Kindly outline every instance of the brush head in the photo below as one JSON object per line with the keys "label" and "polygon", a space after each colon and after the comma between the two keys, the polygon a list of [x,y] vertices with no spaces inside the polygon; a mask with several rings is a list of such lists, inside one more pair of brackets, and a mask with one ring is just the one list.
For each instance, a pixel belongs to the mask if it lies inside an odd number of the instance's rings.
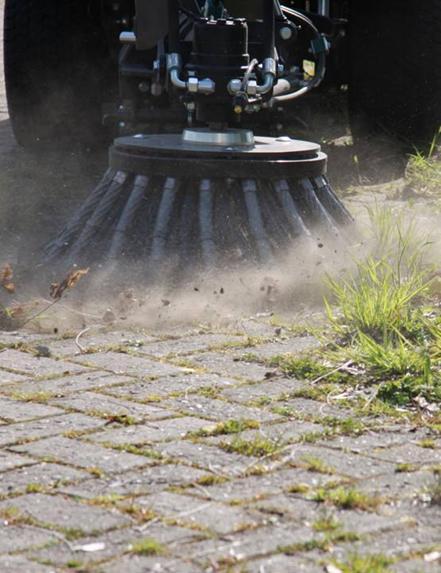
{"label": "brush head", "polygon": [[326,234],[338,239],[341,226],[351,221],[351,217],[331,189],[325,177],[326,157],[317,144],[285,138],[251,137],[249,133],[232,131],[220,132],[195,131],[181,135],[139,135],[117,139],[110,151],[110,169],[102,181],[56,239],[46,248],[46,259],[52,263],[56,261],[64,265],[116,266],[130,263],[143,269],[146,277],[169,271],[176,277],[203,270],[272,263],[281,254],[292,248],[302,248],[302,241],[315,241]]}

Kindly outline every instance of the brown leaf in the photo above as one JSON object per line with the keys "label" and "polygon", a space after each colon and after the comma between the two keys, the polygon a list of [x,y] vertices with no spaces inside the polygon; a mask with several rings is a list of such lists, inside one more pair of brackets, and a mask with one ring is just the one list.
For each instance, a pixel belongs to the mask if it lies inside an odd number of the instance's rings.
{"label": "brown leaf", "polygon": [[7,292],[11,294],[15,293],[16,288],[13,282],[13,270],[11,265],[7,262],[0,270],[0,284]]}
{"label": "brown leaf", "polygon": [[72,269],[64,279],[59,283],[55,283],[51,284],[50,291],[50,296],[55,300],[61,299],[67,289],[68,290],[75,288],[79,282],[84,276],[88,274],[89,268],[85,269],[77,269],[79,270]]}

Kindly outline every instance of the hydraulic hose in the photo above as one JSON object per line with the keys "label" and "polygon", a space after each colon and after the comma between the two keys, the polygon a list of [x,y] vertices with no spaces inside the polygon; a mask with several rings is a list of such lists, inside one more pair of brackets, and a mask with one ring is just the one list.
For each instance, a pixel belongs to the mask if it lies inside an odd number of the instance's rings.
{"label": "hydraulic hose", "polygon": [[275,46],[275,19],[274,0],[264,0],[264,7],[263,5],[264,13],[263,12],[265,28],[264,45],[264,52],[265,58],[274,58]]}
{"label": "hydraulic hose", "polygon": [[[274,93],[273,102],[282,103],[299,98],[320,85],[324,78],[326,70],[326,53],[323,51],[318,54],[316,72],[314,78],[308,82],[308,84],[296,90],[294,89],[297,79],[294,75],[278,81],[274,89]],[[283,6],[282,11],[287,15],[297,19],[308,26],[312,31],[316,40],[323,40],[319,31],[312,21],[305,15],[295,10]]]}
{"label": "hydraulic hose", "polygon": [[169,30],[168,39],[168,53],[179,53],[179,0],[168,0],[168,26]]}

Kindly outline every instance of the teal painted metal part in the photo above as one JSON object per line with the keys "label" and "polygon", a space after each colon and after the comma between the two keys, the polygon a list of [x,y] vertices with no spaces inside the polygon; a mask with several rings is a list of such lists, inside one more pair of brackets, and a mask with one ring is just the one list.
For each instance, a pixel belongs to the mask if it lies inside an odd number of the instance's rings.
{"label": "teal painted metal part", "polygon": [[224,13],[224,4],[222,0],[206,0],[204,10],[204,16],[208,18],[212,17],[216,19],[223,17]]}

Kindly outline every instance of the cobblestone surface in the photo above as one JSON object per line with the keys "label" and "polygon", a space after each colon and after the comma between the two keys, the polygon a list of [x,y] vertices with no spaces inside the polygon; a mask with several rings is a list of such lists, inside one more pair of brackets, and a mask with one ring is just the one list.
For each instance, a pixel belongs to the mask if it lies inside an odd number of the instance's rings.
{"label": "cobblestone surface", "polygon": [[[441,456],[440,439],[426,430],[391,421],[364,419],[344,407],[297,395],[308,389],[308,383],[280,375],[268,379],[266,367],[249,368],[238,356],[236,333],[205,336],[188,334],[161,342],[151,333],[133,333],[133,339],[144,338],[143,346],[128,353],[115,351],[115,340],[122,339],[121,333],[100,334],[99,352],[79,357],[64,351],[47,362],[15,347],[16,336],[3,332],[0,349],[0,570],[16,573],[79,571],[97,573],[158,571],[163,572],[325,572],[332,562],[346,562],[353,553],[389,556],[393,572],[439,571],[441,513],[439,506],[429,505],[429,493],[436,483]],[[281,342],[269,334],[251,348],[258,357],[260,343],[267,358],[280,353]],[[333,492],[361,494],[363,504],[346,508],[331,499]],[[340,435],[331,431],[337,420],[346,424],[356,418],[358,428],[354,435]],[[296,336],[287,336],[288,351],[296,353]],[[192,362],[204,365],[204,370],[194,374],[189,366]],[[185,366],[179,366],[175,356],[185,353]],[[331,530],[323,529],[323,523],[333,523]],[[87,342],[96,349],[92,334]],[[306,341],[299,339],[299,351]],[[55,338],[45,344],[57,345]]]}
{"label": "cobblestone surface", "polygon": [[[187,332],[178,328],[160,338],[153,332],[103,332],[82,337],[88,353],[79,356],[74,336],[61,337],[31,333],[0,333],[0,571],[7,573],[149,573],[326,573],[333,562],[346,562],[355,553],[381,555],[391,558],[389,570],[396,573],[441,572],[441,507],[430,503],[431,494],[439,484],[441,445],[439,437],[396,420],[370,419],[328,401],[307,397],[308,383],[288,377],[252,359],[311,349],[318,343],[311,337],[296,337],[287,330],[280,336],[267,318],[254,317],[234,326],[234,332]],[[0,69],[0,153],[15,153],[5,105],[3,77]],[[358,429],[346,436],[335,432],[336,420]],[[32,349],[39,345],[50,348],[50,357],[36,357]],[[346,495],[358,496],[358,504],[343,503]]]}

